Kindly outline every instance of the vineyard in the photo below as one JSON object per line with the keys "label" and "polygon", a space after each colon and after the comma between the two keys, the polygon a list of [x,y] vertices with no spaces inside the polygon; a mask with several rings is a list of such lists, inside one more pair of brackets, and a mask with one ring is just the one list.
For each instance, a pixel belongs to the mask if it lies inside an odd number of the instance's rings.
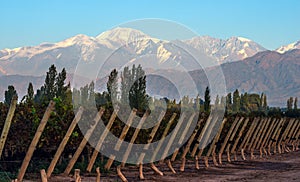
{"label": "vineyard", "polygon": [[[298,118],[256,116],[252,117],[235,115],[224,117],[217,112],[211,111],[210,115],[204,114],[198,115],[190,110],[161,112],[160,109],[153,111],[158,113],[153,127],[146,129],[140,128],[151,115],[147,112],[141,112],[135,109],[126,112],[116,109],[100,107],[96,115],[92,116],[85,107],[79,107],[75,113],[65,114],[64,119],[73,116],[70,123],[60,126],[54,123],[59,122],[56,109],[60,103],[51,100],[42,113],[42,117],[34,117],[32,110],[20,112],[16,108],[17,100],[14,96],[7,110],[1,112],[1,118],[6,121],[3,126],[0,144],[1,181],[21,181],[32,178],[37,179],[37,174],[40,173],[42,181],[51,181],[57,176],[69,177],[77,182],[83,180],[80,172],[85,176],[92,176],[96,182],[100,181],[101,176],[112,175],[118,176],[122,181],[128,181],[122,170],[136,168],[139,172],[134,180],[147,179],[147,176],[144,172],[145,168],[152,170],[157,176],[163,176],[166,171],[170,171],[176,176],[178,172],[182,172],[192,167],[197,170],[201,170],[199,163],[203,162],[206,168],[213,166],[221,166],[225,163],[241,160],[251,160],[279,154],[297,151],[299,146],[300,124]],[[27,138],[22,137],[22,128],[18,128],[12,121],[14,117],[19,117],[29,114],[31,118],[22,118],[29,120],[28,127],[32,128],[32,134]],[[100,153],[109,145],[113,145],[111,155],[106,157]],[[116,143],[108,143],[110,132],[119,139]],[[87,127],[82,135],[78,127],[80,123]],[[127,116],[126,124],[119,119],[119,114]],[[143,144],[139,151],[133,149],[133,144]],[[139,118],[138,127],[130,127],[133,122]],[[105,130],[98,130],[101,124],[105,124]],[[153,142],[157,143],[156,148],[151,147]],[[121,154],[120,160],[115,159]],[[124,145],[125,141],[130,145]],[[157,163],[154,159],[160,159]],[[56,131],[64,131],[59,133]],[[3,113],[6,113],[4,118]],[[193,165],[186,165],[192,163]]]}

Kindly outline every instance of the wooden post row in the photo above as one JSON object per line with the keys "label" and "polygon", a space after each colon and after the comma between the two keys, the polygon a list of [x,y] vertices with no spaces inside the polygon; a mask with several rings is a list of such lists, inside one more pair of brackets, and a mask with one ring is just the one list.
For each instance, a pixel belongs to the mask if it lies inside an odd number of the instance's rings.
{"label": "wooden post row", "polygon": [[240,125],[244,119],[243,117],[241,118],[240,119],[234,129],[234,130],[231,135],[230,138],[229,143],[228,141],[226,149],[227,157],[227,161],[230,162],[231,162],[230,157],[230,148],[233,143],[233,140],[237,131],[238,131]]}
{"label": "wooden post row", "polygon": [[[136,114],[137,110],[135,109],[133,109],[130,114],[130,115],[127,120],[125,127],[124,127],[114,148],[115,151],[119,151],[120,148],[122,143],[126,136],[127,132],[128,132],[131,125]],[[109,158],[105,166],[105,169],[109,170],[116,156],[112,154]]]}
{"label": "wooden post row", "polygon": [[48,168],[47,173],[47,174],[48,179],[51,175],[56,165],[56,164],[60,157],[71,135],[77,124],[80,119],[83,112],[83,107],[80,107],[75,116],[66,133],[55,154],[54,157],[51,162]]}
{"label": "wooden post row", "polygon": [[196,138],[197,133],[200,128],[201,123],[205,120],[201,119],[200,119],[197,124],[196,127],[188,141],[186,146],[185,147],[183,151],[183,153],[181,157],[182,162],[180,167],[180,171],[182,171],[183,172],[185,168],[185,166],[186,158],[185,158],[190,149],[191,145],[194,140],[195,136]]}
{"label": "wooden post row", "polygon": [[252,135],[258,123],[257,120],[258,122],[258,118],[254,118],[254,119],[251,124],[250,128],[249,128],[247,133],[246,134],[242,142],[239,147],[238,151],[242,152],[241,153],[241,156],[243,160],[246,160],[245,153],[244,154],[245,149],[247,146],[248,142],[249,142]]}
{"label": "wooden post row", "polygon": [[64,172],[65,175],[68,175],[72,169],[80,155],[85,147],[93,132],[102,116],[104,112],[104,108],[101,108],[96,115],[94,119],[94,125],[91,126],[86,132],[83,139],[82,140],[77,149],[75,153],[69,162]]}
{"label": "wooden post row", "polygon": [[22,163],[22,165],[19,172],[18,177],[17,176],[18,181],[22,181],[28,166],[31,159],[34,151],[39,140],[45,127],[50,116],[52,111],[54,110],[55,103],[52,101],[51,100],[39,125],[35,134],[33,140],[32,140],[25,157]]}
{"label": "wooden post row", "polygon": [[[143,149],[144,151],[149,149],[151,143],[154,138],[155,135],[162,121],[165,114],[166,113],[162,111],[158,118],[158,122],[156,124],[153,128],[151,132],[147,141],[147,142],[146,146],[145,144]],[[145,152],[142,152],[139,157],[138,159],[139,169],[139,175],[140,179],[144,179],[143,170],[143,161],[145,156]],[[159,172],[160,175],[163,175],[163,173],[159,171],[156,170],[154,169],[158,169],[153,165],[151,165],[153,170],[154,170],[157,172]]]}
{"label": "wooden post row", "polygon": [[5,144],[9,131],[11,124],[12,118],[13,118],[16,107],[17,102],[17,98],[18,97],[14,96],[11,101],[10,106],[5,122],[2,132],[0,140],[0,160],[1,158],[1,157]]}
{"label": "wooden post row", "polygon": [[218,154],[219,162],[219,164],[222,164],[222,155],[224,151],[225,148],[230,136],[231,136],[231,132],[232,133],[240,118],[236,117],[228,132],[228,133],[225,138],[223,143],[222,144]]}
{"label": "wooden post row", "polygon": [[216,144],[219,139],[220,136],[222,132],[222,130],[227,120],[228,119],[224,118],[221,123],[219,128],[210,146],[207,152],[205,158],[204,156],[204,160],[206,167],[210,167],[208,165],[208,158],[212,153],[213,161],[215,166],[219,166],[218,165],[215,158],[215,152]]}
{"label": "wooden post row", "polygon": [[[248,119],[247,117],[243,124],[242,128],[240,130],[236,139],[235,138],[235,142],[232,147],[230,151],[230,154],[234,154],[234,159],[237,160],[236,152],[236,148],[240,140],[240,139],[242,136],[245,129],[246,128],[249,121],[249,117]],[[229,158],[230,160],[230,155]]]}
{"label": "wooden post row", "polygon": [[207,146],[208,141],[211,137],[211,136],[213,129],[215,126],[218,120],[218,116],[215,116],[212,120],[212,121],[207,129],[203,138],[200,142],[200,148],[198,152],[197,157],[199,158],[201,157],[205,147]]}
{"label": "wooden post row", "polygon": [[86,170],[88,171],[86,172],[91,172],[93,166],[95,162],[102,145],[105,139],[110,131],[111,128],[114,122],[116,117],[119,110],[118,108],[114,110],[110,118],[106,127],[105,128],[105,129],[101,135],[99,140],[94,150],[88,165]]}
{"label": "wooden post row", "polygon": [[[193,120],[196,114],[197,113],[193,113],[190,117],[190,118],[186,124],[186,125],[178,142],[178,144],[180,147],[184,139],[185,138],[188,131],[189,130]],[[180,148],[178,147],[177,146],[171,158],[172,163],[174,160],[175,162],[176,157],[178,154]]]}
{"label": "wooden post row", "polygon": [[208,119],[207,119],[205,124],[201,131],[201,132],[196,141],[196,144],[195,144],[193,149],[191,153],[191,156],[194,157],[195,157],[195,155],[202,139],[203,138],[205,133],[206,133],[206,131],[209,126],[212,119],[212,116],[209,116]]}

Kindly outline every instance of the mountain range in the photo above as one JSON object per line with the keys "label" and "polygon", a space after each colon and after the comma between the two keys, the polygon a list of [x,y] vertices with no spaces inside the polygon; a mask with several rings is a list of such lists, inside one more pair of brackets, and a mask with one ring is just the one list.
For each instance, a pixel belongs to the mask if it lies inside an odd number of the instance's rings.
{"label": "mountain range", "polygon": [[[281,47],[273,51],[268,50],[257,43],[246,38],[240,37],[231,37],[225,40],[206,36],[193,37],[187,40],[161,40],[150,36],[138,30],[118,27],[117,28],[104,32],[95,37],[91,37],[81,34],[56,43],[43,43],[37,46],[30,46],[11,49],[6,49],[0,50],[0,93],[3,93],[9,83],[15,86],[20,96],[26,93],[26,80],[33,82],[35,87],[41,87],[43,76],[51,64],[55,64],[59,70],[65,67],[71,76],[76,70],[79,61],[86,63],[91,69],[96,66],[97,61],[109,58],[118,51],[118,55],[113,58],[106,64],[111,66],[107,69],[105,75],[112,69],[114,65],[123,65],[120,61],[122,59],[134,61],[135,56],[143,57],[150,54],[161,63],[168,62],[175,62],[179,63],[185,67],[194,78],[201,78],[205,71],[192,63],[190,53],[196,53],[197,57],[202,60],[206,60],[202,66],[208,71],[214,71],[214,67],[210,64],[204,64],[213,60],[220,64],[223,70],[226,82],[227,90],[230,92],[237,88],[243,92],[265,92],[269,97],[269,104],[274,105],[283,105],[288,97],[300,95],[299,81],[300,79],[299,69],[300,59],[300,41]],[[149,92],[164,95],[164,89],[159,89],[163,84],[167,89],[166,82],[147,89]],[[200,79],[196,80],[200,92],[208,85]],[[146,79],[150,83],[158,79],[150,76]],[[169,70],[170,74],[180,74],[178,70]],[[82,75],[86,75],[90,73],[82,73]],[[212,67],[207,69],[204,67]]]}

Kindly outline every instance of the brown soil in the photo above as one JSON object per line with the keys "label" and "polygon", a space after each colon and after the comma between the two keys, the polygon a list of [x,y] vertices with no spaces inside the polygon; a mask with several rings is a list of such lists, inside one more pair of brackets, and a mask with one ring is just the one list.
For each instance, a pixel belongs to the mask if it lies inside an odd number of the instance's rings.
{"label": "brown soil", "polygon": [[[236,161],[229,163],[226,162],[222,165],[215,168],[211,162],[209,168],[205,168],[202,159],[200,162],[200,170],[196,170],[194,166],[194,161],[187,161],[185,171],[184,173],[179,171],[180,162],[173,163],[173,166],[177,173],[178,174],[172,174],[168,167],[164,164],[156,165],[164,174],[164,176],[158,176],[150,169],[148,165],[144,165],[144,170],[145,182],[155,181],[168,182],[179,181],[192,182],[207,181],[211,182],[216,181],[270,181],[274,182],[281,181],[300,181],[300,151],[274,155],[258,159],[243,161],[240,158]],[[122,169],[123,173],[129,181],[140,181],[138,177],[138,167],[134,166],[130,166]],[[101,176],[101,181],[121,181],[119,177],[114,173]],[[73,179],[60,176],[55,176],[48,181],[52,182],[73,181]],[[82,182],[95,182],[95,176],[86,176],[82,175]]]}

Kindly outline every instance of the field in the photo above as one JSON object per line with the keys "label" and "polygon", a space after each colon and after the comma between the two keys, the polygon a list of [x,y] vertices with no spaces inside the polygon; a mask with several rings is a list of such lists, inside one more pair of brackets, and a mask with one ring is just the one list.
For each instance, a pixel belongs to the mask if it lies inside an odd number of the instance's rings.
{"label": "field", "polygon": [[[215,167],[212,164],[209,168],[205,168],[204,164],[200,165],[200,170],[195,169],[193,160],[187,163],[186,171],[173,174],[171,172],[164,164],[158,165],[158,168],[164,171],[164,176],[158,176],[148,167],[144,167],[145,182],[160,181],[165,182],[182,181],[191,182],[206,181],[210,182],[217,181],[270,181],[274,182],[285,181],[298,181],[300,178],[300,151],[298,151],[276,155],[269,156],[266,158],[259,158],[252,160],[243,161],[240,159],[231,163],[226,163],[221,166]],[[140,181],[138,177],[138,167],[126,167],[123,171],[124,175],[127,177],[128,181]],[[121,181],[115,173],[110,175],[105,175],[101,176],[101,181]],[[53,182],[71,181],[74,179],[61,176],[55,176],[48,181]],[[86,182],[95,181],[95,177],[89,177],[82,175],[82,182]],[[175,171],[180,171],[178,170],[180,164],[177,161],[174,165]]]}

